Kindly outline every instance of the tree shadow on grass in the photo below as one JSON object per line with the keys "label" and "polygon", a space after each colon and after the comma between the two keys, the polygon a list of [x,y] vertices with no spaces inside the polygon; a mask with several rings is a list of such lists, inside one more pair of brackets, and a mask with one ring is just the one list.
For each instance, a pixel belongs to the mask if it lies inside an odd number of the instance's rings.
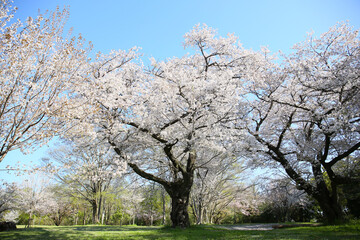
{"label": "tree shadow on grass", "polygon": [[0,239],[5,240],[5,239],[14,240],[26,239],[33,240],[40,240],[44,239],[48,240],[55,239],[71,239],[69,238],[72,234],[73,233],[70,231],[52,231],[45,228],[39,228],[35,228],[23,229],[19,229],[11,231],[3,232],[0,233]]}
{"label": "tree shadow on grass", "polygon": [[287,239],[300,240],[304,239],[308,240],[327,239],[331,240],[342,239],[360,239],[360,234],[357,227],[352,226],[348,227],[344,226],[340,227],[329,226],[315,227],[305,227],[278,229],[267,231],[245,231],[221,229],[210,226],[194,226],[187,229],[183,229],[166,227],[116,226],[105,226],[90,225],[86,226],[62,226],[58,227],[52,226],[36,227],[28,229],[19,229],[15,231],[0,232],[0,239],[5,240],[9,239],[12,240],[25,239],[35,240],[70,239],[83,240],[131,239],[133,240],[138,239],[179,239],[183,240],[218,239],[232,239],[237,240],[246,239]]}
{"label": "tree shadow on grass", "polygon": [[85,226],[68,226],[75,231],[152,231],[161,229],[163,227],[155,226],[115,226],[117,225],[112,226],[106,225],[107,226],[101,225],[87,225]]}
{"label": "tree shadow on grass", "polygon": [[106,226],[89,225],[85,226],[62,226],[58,227],[52,226],[37,227],[33,227],[28,229],[19,229],[12,231],[0,232],[0,240],[17,240],[22,239],[36,240],[69,239],[98,239],[96,240],[105,239],[158,239],[158,237],[165,234],[164,238],[169,237],[166,239],[171,239],[171,234],[161,231],[161,227],[148,227],[126,226],[122,227],[118,226]]}

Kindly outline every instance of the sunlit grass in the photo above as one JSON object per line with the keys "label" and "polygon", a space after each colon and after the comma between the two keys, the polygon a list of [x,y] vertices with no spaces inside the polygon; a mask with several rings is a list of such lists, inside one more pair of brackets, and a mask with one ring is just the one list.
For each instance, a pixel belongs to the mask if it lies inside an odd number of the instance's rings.
{"label": "sunlit grass", "polygon": [[175,229],[167,227],[153,227],[131,226],[102,226],[98,225],[76,226],[35,226],[25,230],[24,226],[19,226],[17,231],[0,232],[0,239],[34,239],[32,240],[44,239],[48,240],[55,239],[178,239],[182,239],[186,240],[191,239],[265,239],[291,239],[295,240],[304,239],[327,239],[331,240],[338,239],[360,239],[360,223],[354,223],[345,225],[335,226],[302,227],[278,229],[266,231],[243,231],[219,229],[215,226],[194,226],[185,230],[181,229]]}

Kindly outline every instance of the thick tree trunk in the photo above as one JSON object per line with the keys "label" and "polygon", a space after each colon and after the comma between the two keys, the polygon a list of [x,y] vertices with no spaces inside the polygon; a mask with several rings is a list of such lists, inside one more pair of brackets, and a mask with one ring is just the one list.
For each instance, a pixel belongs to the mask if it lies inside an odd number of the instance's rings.
{"label": "thick tree trunk", "polygon": [[190,222],[189,218],[188,209],[189,201],[190,189],[189,189],[185,191],[178,191],[178,193],[175,189],[172,195],[171,193],[170,195],[172,202],[172,207],[170,216],[171,216],[172,225],[173,227],[177,227],[186,228],[190,226]]}
{"label": "thick tree trunk", "polygon": [[[155,176],[144,171],[140,169],[137,165],[130,163],[127,164],[138,174],[144,178],[149,180],[154,181],[162,185],[165,189],[171,198],[172,202],[172,207],[170,216],[172,223],[172,227],[177,227],[186,228],[190,226],[190,222],[188,212],[189,198],[191,189],[193,184],[193,180],[194,176],[196,155],[194,151],[190,151],[187,162],[186,167],[181,167],[179,162],[175,159],[171,152],[171,147],[174,145],[166,145],[164,149],[165,152],[174,165],[174,176],[177,176],[177,172],[181,172],[182,178],[176,177],[173,182],[170,182]],[[119,149],[115,148],[115,151],[122,153]]]}
{"label": "thick tree trunk", "polygon": [[315,198],[319,204],[320,207],[323,212],[324,222],[330,224],[338,224],[343,222],[344,220],[344,213],[340,204],[335,198],[335,200],[328,196],[324,195],[319,195],[315,197]]}
{"label": "thick tree trunk", "polygon": [[97,216],[98,218],[97,212],[98,214],[97,207],[98,207],[96,202],[95,200],[91,202],[92,208],[92,223],[94,224],[98,223],[98,219]]}
{"label": "thick tree trunk", "polygon": [[193,183],[193,171],[190,171],[186,174],[184,174],[184,178],[175,182],[174,182],[169,185],[165,186],[166,191],[167,191],[171,198],[172,206],[170,215],[172,223],[172,227],[176,227],[185,228],[190,227],[190,223],[188,211],[189,202],[190,194]]}
{"label": "thick tree trunk", "polygon": [[190,222],[188,213],[189,199],[191,189],[193,184],[194,172],[193,164],[195,161],[195,154],[190,154],[188,167],[182,173],[182,178],[178,179],[173,182],[168,182],[152,175],[141,170],[134,164],[129,163],[129,166],[137,173],[141,176],[145,178],[159,183],[163,185],[165,189],[171,198],[172,204],[171,214],[170,215],[172,223],[172,227],[177,227],[186,228],[190,226]]}
{"label": "thick tree trunk", "polygon": [[344,221],[344,214],[341,205],[338,200],[337,191],[337,185],[333,182],[331,182],[331,190],[329,190],[323,176],[322,165],[314,160],[312,163],[312,170],[316,183],[315,187],[300,176],[300,174],[296,172],[289,162],[285,158],[285,157],[279,150],[272,146],[273,152],[279,157],[275,159],[283,166],[289,177],[295,181],[299,189],[304,190],[308,195],[312,197],[318,202],[320,207],[323,212],[324,222],[331,224],[340,223]]}
{"label": "thick tree trunk", "polygon": [[306,193],[317,201],[323,213],[323,220],[325,223],[332,224],[338,224],[343,222],[345,217],[342,207],[338,200],[336,185],[333,188],[331,193],[327,188],[326,184],[318,184],[316,188],[310,189],[305,189]]}
{"label": "thick tree trunk", "polygon": [[56,226],[60,226],[62,218],[61,220],[62,217],[61,212],[59,209],[56,215],[55,213],[55,216],[53,217],[54,223]]}

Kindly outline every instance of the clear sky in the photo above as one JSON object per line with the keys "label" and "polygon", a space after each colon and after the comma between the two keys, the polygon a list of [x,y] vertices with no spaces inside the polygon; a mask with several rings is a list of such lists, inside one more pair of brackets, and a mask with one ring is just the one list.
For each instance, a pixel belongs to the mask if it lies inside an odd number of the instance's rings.
{"label": "clear sky", "polygon": [[[282,51],[287,53],[294,44],[305,39],[307,33],[313,31],[318,35],[326,31],[338,22],[347,21],[356,29],[360,29],[360,0],[217,0],[96,0],[14,0],[14,6],[19,7],[15,17],[23,20],[30,16],[36,16],[38,11],[53,10],[58,6],[62,9],[65,5],[70,7],[70,17],[66,27],[73,27],[75,33],[80,33],[94,45],[94,51],[108,52],[112,49],[128,49],[134,46],[142,47],[144,58],[154,57],[159,60],[176,56],[180,57],[185,54],[182,44],[184,34],[191,30],[193,26],[199,23],[204,23],[218,30],[219,34],[224,36],[228,33],[233,33],[238,36],[244,47],[256,50],[265,45],[273,52]],[[42,148],[34,153],[25,156],[16,151],[9,154],[0,164],[0,169],[19,161],[26,163],[31,161],[35,162],[46,154],[46,149]],[[9,181],[17,181],[19,178],[5,174],[6,173],[0,170],[0,178]]]}

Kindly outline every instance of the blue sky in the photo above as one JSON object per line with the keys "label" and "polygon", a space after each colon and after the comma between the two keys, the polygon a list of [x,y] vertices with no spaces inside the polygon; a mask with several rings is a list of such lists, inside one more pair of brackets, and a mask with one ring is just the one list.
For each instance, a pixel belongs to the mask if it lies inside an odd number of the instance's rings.
{"label": "blue sky", "polygon": [[[142,47],[144,58],[154,57],[159,60],[176,56],[180,57],[186,53],[182,47],[183,35],[199,23],[204,23],[218,30],[219,34],[224,36],[228,33],[234,33],[246,48],[257,50],[262,46],[266,46],[273,52],[279,51],[288,52],[294,44],[305,39],[307,33],[313,31],[318,35],[326,31],[332,26],[339,22],[348,20],[355,29],[360,29],[360,0],[251,0],[184,0],[178,1],[150,0],[31,0],[14,0],[14,6],[19,7],[15,17],[23,20],[30,16],[36,16],[39,9],[42,13],[46,10],[53,10],[57,7],[70,6],[70,15],[67,27],[73,27],[75,33],[80,33],[94,45],[94,52],[100,51],[106,53],[113,49],[128,49],[134,46]],[[46,148],[42,148],[34,153],[25,156],[17,151],[10,153],[0,164],[0,169],[15,162],[19,161],[26,163],[31,161],[35,162],[46,154]],[[15,181],[20,179],[0,171],[0,178],[9,181]]]}

